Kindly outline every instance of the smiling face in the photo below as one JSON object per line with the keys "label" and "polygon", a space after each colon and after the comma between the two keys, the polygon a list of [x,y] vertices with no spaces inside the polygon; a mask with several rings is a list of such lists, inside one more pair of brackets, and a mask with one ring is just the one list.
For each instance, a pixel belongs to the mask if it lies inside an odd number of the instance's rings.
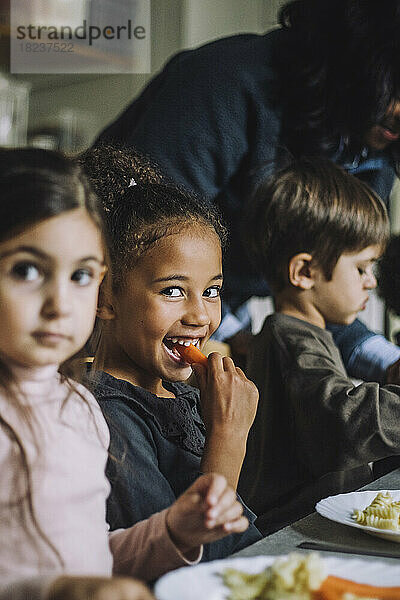
{"label": "smiling face", "polygon": [[172,349],[175,343],[189,341],[201,348],[220,323],[220,290],[222,283],[222,254],[219,239],[210,227],[198,224],[166,236],[158,241],[141,256],[136,266],[126,274],[122,288],[111,300],[112,312],[109,328],[110,343],[106,342],[106,353],[105,370],[125,379],[158,395],[165,395],[161,380],[174,381],[185,381],[191,373],[191,367]]}
{"label": "smiling face", "polygon": [[317,324],[324,327],[326,322],[345,324],[351,324],[357,316],[358,312],[364,310],[368,301],[369,290],[374,289],[377,284],[373,271],[373,265],[382,252],[379,246],[370,246],[360,251],[353,253],[342,253],[333,271],[331,280],[327,281],[321,269],[316,269],[314,275],[314,285],[312,289],[313,304],[323,322]]}
{"label": "smiling face", "polygon": [[399,100],[392,103],[381,122],[373,126],[367,133],[366,138],[366,142],[370,148],[377,150],[383,150],[390,144],[399,140],[400,136],[400,100]]}
{"label": "smiling face", "polygon": [[26,367],[37,367],[59,364],[77,352],[84,344],[90,335],[94,322],[99,284],[102,276],[104,258],[101,234],[83,207],[42,221],[7,241],[0,243],[0,353],[5,359]]}

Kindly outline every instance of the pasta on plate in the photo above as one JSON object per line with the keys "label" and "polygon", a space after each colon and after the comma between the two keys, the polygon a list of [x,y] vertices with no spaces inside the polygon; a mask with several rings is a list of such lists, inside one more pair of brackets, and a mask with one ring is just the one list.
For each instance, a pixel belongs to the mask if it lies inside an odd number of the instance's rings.
{"label": "pasta on plate", "polygon": [[223,580],[230,592],[228,597],[230,600],[311,600],[311,593],[319,589],[321,584],[326,577],[321,558],[315,553],[304,555],[293,553],[284,558],[279,558],[263,571],[255,574],[251,574],[231,568],[225,570],[222,574]]}
{"label": "pasta on plate", "polygon": [[249,573],[231,568],[226,569],[221,573],[225,586],[229,589],[228,600],[371,600],[386,599],[395,600],[400,598],[400,587],[382,588],[358,583],[337,577],[327,576],[320,556],[315,553],[306,554],[292,553],[285,557],[278,558],[269,566],[259,573]]}
{"label": "pasta on plate", "polygon": [[380,492],[367,507],[362,510],[356,509],[353,511],[352,518],[359,524],[376,528],[389,530],[400,531],[400,501],[394,501],[389,491],[384,493]]}

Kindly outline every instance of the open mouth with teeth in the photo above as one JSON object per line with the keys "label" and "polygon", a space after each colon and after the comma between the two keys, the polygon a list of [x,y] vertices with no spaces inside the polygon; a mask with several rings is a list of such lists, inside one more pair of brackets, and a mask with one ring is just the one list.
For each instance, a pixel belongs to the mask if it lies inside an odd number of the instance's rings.
{"label": "open mouth with teeth", "polygon": [[177,362],[183,365],[188,365],[188,363],[184,360],[176,349],[177,345],[189,346],[191,344],[200,349],[200,338],[188,338],[180,337],[182,338],[174,337],[165,337],[163,340],[163,344],[166,350],[167,354]]}

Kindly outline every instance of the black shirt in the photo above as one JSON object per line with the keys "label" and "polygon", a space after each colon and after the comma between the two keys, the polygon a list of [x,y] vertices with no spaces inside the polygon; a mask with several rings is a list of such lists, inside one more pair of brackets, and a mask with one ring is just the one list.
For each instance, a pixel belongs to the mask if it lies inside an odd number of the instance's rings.
{"label": "black shirt", "polygon": [[[205,429],[199,411],[199,393],[197,389],[182,383],[164,383],[165,388],[175,393],[176,398],[161,398],[141,388],[102,372],[97,372],[94,376],[93,392],[98,400],[110,428],[111,439],[110,448],[111,457],[108,462],[107,471],[112,487],[107,507],[107,519],[111,529],[126,528],[168,507],[201,475],[200,464],[205,438]],[[251,523],[247,531],[241,534],[232,534],[221,540],[204,546],[203,560],[211,560],[225,557],[259,540],[261,535],[254,525],[255,515],[244,506],[244,512]]]}

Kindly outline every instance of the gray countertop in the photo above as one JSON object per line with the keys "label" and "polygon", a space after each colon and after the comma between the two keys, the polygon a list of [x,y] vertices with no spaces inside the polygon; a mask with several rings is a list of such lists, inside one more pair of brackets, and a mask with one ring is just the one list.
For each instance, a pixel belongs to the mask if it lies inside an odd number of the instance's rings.
{"label": "gray countertop", "polygon": [[[398,563],[400,568],[400,543],[385,540],[371,535],[352,527],[340,524],[325,518],[314,512],[308,516],[263,539],[249,547],[239,552],[234,556],[278,555],[296,551],[308,551],[297,549],[298,544],[302,542],[322,542],[336,545],[348,549],[357,549],[375,552],[390,552],[399,558],[379,558],[380,560],[392,564]],[[365,486],[362,490],[400,490],[400,468]],[[355,557],[355,554],[345,554],[338,552],[324,552],[323,555],[342,557]],[[376,560],[376,556],[362,556],[366,560]]]}

